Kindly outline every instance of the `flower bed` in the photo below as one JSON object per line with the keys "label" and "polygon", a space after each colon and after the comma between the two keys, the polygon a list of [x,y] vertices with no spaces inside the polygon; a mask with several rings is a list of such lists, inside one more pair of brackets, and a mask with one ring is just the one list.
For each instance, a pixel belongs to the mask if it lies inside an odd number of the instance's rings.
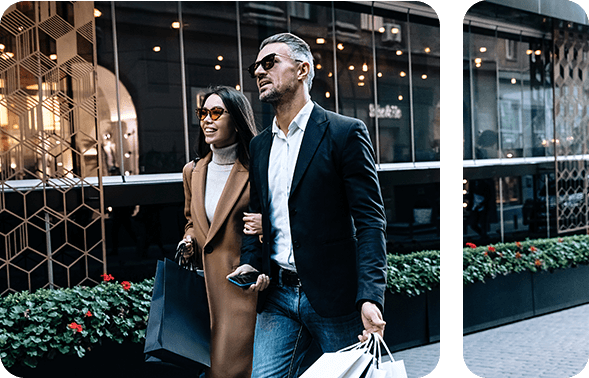
{"label": "flower bed", "polygon": [[0,358],[5,367],[9,368],[17,362],[29,367],[36,367],[39,358],[53,358],[57,353],[66,354],[76,354],[81,357],[104,340],[110,340],[120,343],[124,341],[141,342],[145,333],[153,283],[153,278],[139,283],[132,283],[125,281],[118,283],[108,274],[104,282],[94,287],[78,286],[71,288],[53,290],[49,289],[40,289],[33,293],[23,292],[9,295],[0,299]]}
{"label": "flower bed", "polygon": [[579,265],[589,264],[589,235],[576,235],[567,237],[559,238],[529,240],[512,243],[499,243],[494,245],[477,247],[469,242],[463,252],[463,274],[464,284],[470,284],[503,275],[528,271],[532,272],[547,271],[551,272],[557,269],[565,269]]}
{"label": "flower bed", "polygon": [[463,324],[465,333],[474,332],[562,309],[584,303],[589,303],[586,287],[586,283],[589,276],[589,235],[577,235],[560,238],[528,240],[514,243],[501,243],[489,246],[467,245],[463,253],[464,305]]}
{"label": "flower bed", "polygon": [[[34,368],[40,360],[52,359],[58,354],[84,356],[87,352],[97,348],[104,340],[111,340],[118,343],[127,342],[143,343],[154,281],[153,277],[140,283],[116,282],[111,275],[103,275],[103,283],[94,287],[85,287],[79,286],[69,289],[41,289],[31,293],[26,292],[11,294],[0,299],[0,358],[5,367],[9,368],[18,363],[27,367]],[[416,296],[433,287],[439,282],[439,251],[427,251],[404,255],[388,255],[388,287],[391,292],[399,294],[403,297]]]}

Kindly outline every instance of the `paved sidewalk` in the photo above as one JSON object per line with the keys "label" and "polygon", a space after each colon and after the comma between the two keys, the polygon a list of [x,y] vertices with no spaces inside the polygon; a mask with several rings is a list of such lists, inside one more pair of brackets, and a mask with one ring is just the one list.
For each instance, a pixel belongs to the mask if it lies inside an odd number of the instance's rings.
{"label": "paved sidewalk", "polygon": [[[502,378],[506,377],[531,378],[566,378],[575,376],[583,370],[589,359],[589,305],[583,305],[554,313],[521,321],[492,329],[464,336],[463,342],[464,352],[464,361],[472,373],[484,378]],[[395,359],[404,361],[409,378],[423,377],[433,371],[439,359],[439,343],[437,343],[393,353]]]}
{"label": "paved sidewalk", "polygon": [[392,353],[395,360],[403,360],[404,362],[407,373],[407,378],[417,378],[422,377],[432,372],[438,364],[440,352],[440,343],[436,343],[427,345]]}

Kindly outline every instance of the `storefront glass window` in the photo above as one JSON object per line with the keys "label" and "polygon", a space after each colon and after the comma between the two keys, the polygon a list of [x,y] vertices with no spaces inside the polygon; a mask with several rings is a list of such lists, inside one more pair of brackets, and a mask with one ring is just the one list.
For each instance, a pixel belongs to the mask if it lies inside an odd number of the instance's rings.
{"label": "storefront glass window", "polygon": [[373,144],[376,148],[377,144],[375,124],[375,119],[370,117],[370,108],[374,103],[374,79],[373,74],[372,32],[367,24],[363,29],[362,21],[371,17],[370,13],[363,13],[355,11],[336,9],[335,13],[336,17],[335,29],[339,102],[339,112],[344,115],[360,119],[366,124]]}
{"label": "storefront glass window", "polygon": [[474,111],[474,121],[473,128],[475,148],[475,159],[498,158],[499,145],[498,140],[499,134],[497,112],[497,59],[498,53],[495,32],[471,27],[470,63],[472,67],[472,79]]}
{"label": "storefront glass window", "polygon": [[526,54],[528,63],[524,77],[528,78],[530,84],[523,87],[524,95],[524,111],[523,115],[524,129],[526,134],[525,156],[553,156],[553,127],[552,112],[553,106],[552,102],[551,73],[552,66],[550,63],[550,41],[534,38],[525,38],[524,48],[526,49]]}
{"label": "storefront glass window", "polygon": [[[212,87],[220,85],[232,87],[240,91],[239,51],[237,25],[237,12],[235,2],[182,2],[182,16],[185,24],[184,31],[184,48],[186,80],[187,84],[189,144],[190,158],[196,157],[195,151],[200,123],[195,113],[196,108],[202,106],[202,96]],[[243,72],[242,80],[250,80]],[[249,98],[251,103],[251,93],[245,93]]]}
{"label": "storefront glass window", "polygon": [[406,14],[387,13],[379,12],[379,16],[375,15],[376,43],[377,83],[379,104],[375,112],[371,112],[371,117],[378,113],[380,159],[380,163],[408,162],[412,160],[411,125],[411,109],[409,63],[409,27]]}
{"label": "storefront glass window", "polygon": [[[112,2],[96,2],[95,6],[102,14],[96,19],[99,87],[99,127],[105,154],[104,173],[108,175],[179,172],[186,160],[180,38],[179,11],[183,20],[184,61],[187,105],[189,158],[194,158],[198,124],[194,111],[207,87],[225,85],[242,90],[252,105],[258,129],[262,130],[271,124],[274,114],[272,107],[258,100],[258,87],[246,69],[256,59],[261,41],[276,33],[291,32],[301,37],[311,46],[316,70],[310,98],[326,109],[361,119],[367,125],[378,163],[389,163],[439,160],[439,37],[437,20],[414,16],[413,23],[408,22],[406,13],[349,3],[335,5],[323,3],[281,2],[188,2],[176,3],[122,2],[115,4],[117,36],[122,137],[119,133],[116,97],[116,74],[110,11]],[[375,107],[375,90],[378,90],[378,103]],[[412,68],[408,64],[413,53]]]}
{"label": "storefront glass window", "polygon": [[[115,115],[109,130],[99,130],[103,134],[109,134],[114,148],[117,164],[116,168],[121,168],[120,143],[123,143],[122,156],[124,160],[125,174],[178,172],[185,162],[184,139],[178,27],[178,4],[174,2],[116,2],[115,5],[120,83],[128,90],[130,105],[126,108],[136,110],[136,131],[131,126],[126,113],[121,112],[122,134],[132,136],[136,133],[138,141],[138,149],[129,143],[127,138],[119,139],[116,110],[110,109]],[[114,73],[115,68],[112,54],[102,55],[99,50],[98,64]],[[112,28],[110,20],[103,18],[99,27],[105,32]],[[103,40],[98,46],[109,51],[112,47],[112,38]],[[110,8],[111,3],[96,1],[95,6],[103,12]]]}
{"label": "storefront glass window", "polygon": [[[439,69],[440,45],[437,20],[427,20],[434,21],[433,25],[424,24],[424,20],[414,17],[410,17],[411,60],[412,64],[413,109],[414,129],[415,161],[439,161],[440,121],[440,74]],[[422,21],[418,24],[414,21]]]}
{"label": "storefront glass window", "polygon": [[486,244],[491,238],[495,238],[501,233],[499,194],[497,189],[499,185],[498,179],[487,178],[487,179],[465,180],[464,189],[465,187],[464,218],[464,239],[471,242],[476,241],[476,244]]}
{"label": "storefront glass window", "polygon": [[471,35],[469,32],[469,27],[465,25],[463,36],[463,115],[463,155],[465,160],[473,159],[474,154],[473,149],[474,145],[473,140],[472,113],[471,100],[471,69],[472,67],[470,63],[471,58],[470,41]]}
{"label": "storefront glass window", "polygon": [[498,100],[500,120],[499,121],[500,130],[499,131],[501,144],[500,149],[503,158],[523,157],[524,136],[523,125],[523,109],[524,95],[522,89],[529,86],[529,80],[525,80],[524,69],[525,61],[528,59],[523,48],[523,44],[519,41],[519,36],[503,35],[501,32],[496,41],[496,48],[498,60],[498,83],[499,87]]}
{"label": "storefront glass window", "polygon": [[[553,155],[552,84],[552,76],[550,58],[550,41],[520,34],[491,31],[474,27],[467,27],[465,37],[465,56],[464,98],[469,99],[473,88],[472,103],[465,103],[465,128],[464,159],[507,158],[549,156]],[[471,152],[474,143],[474,154]]]}
{"label": "storefront glass window", "polygon": [[334,69],[333,36],[331,27],[332,23],[332,8],[312,3],[289,2],[290,28],[292,33],[304,39],[309,45],[313,55],[315,67],[315,75],[312,86],[311,93],[311,99],[324,108],[331,111],[336,111],[336,98]]}
{"label": "storefront glass window", "polygon": [[287,32],[289,20],[287,2],[238,2],[241,25],[241,34],[242,54],[244,73],[243,92],[251,101],[257,126],[261,130],[271,125],[274,114],[271,105],[259,101],[256,80],[251,78],[245,69],[250,65],[255,62],[259,51],[259,47],[262,41],[273,34]]}

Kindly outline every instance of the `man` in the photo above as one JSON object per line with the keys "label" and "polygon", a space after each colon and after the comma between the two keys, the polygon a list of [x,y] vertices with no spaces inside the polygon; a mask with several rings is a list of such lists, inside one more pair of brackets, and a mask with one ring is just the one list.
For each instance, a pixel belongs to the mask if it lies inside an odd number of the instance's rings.
{"label": "man", "polygon": [[263,273],[249,290],[259,291],[258,312],[254,345],[253,377],[296,377],[301,362],[312,341],[316,341],[324,352],[332,352],[367,338],[369,333],[383,333],[385,323],[382,316],[386,275],[385,228],[384,208],[373,158],[373,152],[366,126],[359,120],[346,117],[327,111],[311,101],[309,93],[314,73],[313,61],[309,46],[300,38],[287,32],[267,38],[261,45],[257,60],[250,68],[250,74],[257,79],[260,99],[273,105],[275,116],[273,125],[251,141],[250,180],[251,184],[250,213],[262,213],[263,243],[254,235],[246,235],[243,241],[241,264],[230,276],[257,270]]}

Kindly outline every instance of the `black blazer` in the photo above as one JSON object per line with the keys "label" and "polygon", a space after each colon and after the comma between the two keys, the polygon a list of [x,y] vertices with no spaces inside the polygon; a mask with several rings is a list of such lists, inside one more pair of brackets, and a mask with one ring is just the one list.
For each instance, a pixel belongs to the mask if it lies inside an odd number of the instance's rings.
{"label": "black blazer", "polygon": [[[302,287],[315,311],[321,316],[330,317],[345,315],[357,310],[361,300],[375,301],[383,310],[386,281],[385,213],[374,161],[372,147],[367,129],[362,121],[327,111],[315,104],[306,128],[295,169],[289,199],[289,208],[292,240],[295,260]],[[252,140],[250,147],[250,212],[262,213],[264,244],[259,243],[257,236],[247,236],[242,240],[241,264],[249,264],[270,276],[270,257],[273,246],[269,216],[268,169],[272,137],[271,126]],[[268,289],[259,293],[258,312],[262,311]]]}

